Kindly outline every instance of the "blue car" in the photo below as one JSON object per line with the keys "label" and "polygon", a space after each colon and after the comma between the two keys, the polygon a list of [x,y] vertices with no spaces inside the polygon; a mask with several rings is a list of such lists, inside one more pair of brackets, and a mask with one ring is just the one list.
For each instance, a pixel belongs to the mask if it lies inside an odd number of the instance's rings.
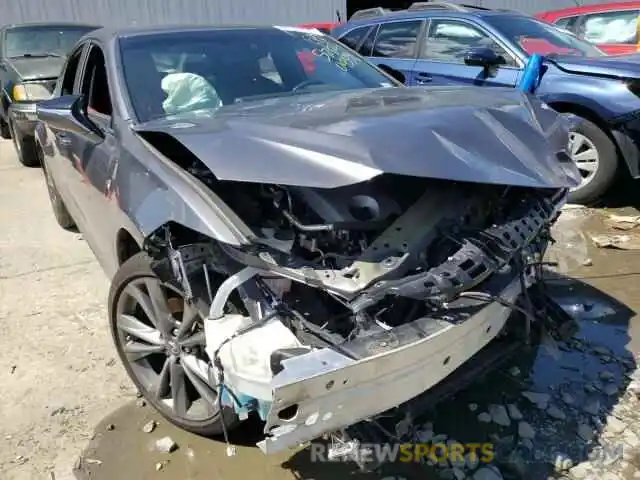
{"label": "blue car", "polygon": [[406,10],[391,12],[380,8],[362,12],[331,32],[333,36],[410,86],[435,87],[445,84],[462,84],[497,87],[516,87],[522,79],[524,67],[532,54],[544,55],[542,74],[534,93],[556,111],[578,115],[582,120],[570,139],[570,154],[580,170],[583,180],[571,193],[570,201],[588,204],[595,203],[608,191],[619,173],[640,177],[640,55],[607,56],[592,44],[579,39],[571,33],[519,13],[437,2],[418,2]]}

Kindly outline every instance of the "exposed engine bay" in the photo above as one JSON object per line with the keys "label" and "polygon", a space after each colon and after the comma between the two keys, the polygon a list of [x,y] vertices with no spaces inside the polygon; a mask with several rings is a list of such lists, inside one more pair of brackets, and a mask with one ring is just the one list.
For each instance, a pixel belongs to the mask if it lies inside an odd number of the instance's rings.
{"label": "exposed engine bay", "polygon": [[536,320],[536,307],[528,292],[540,279],[542,257],[551,238],[550,229],[566,197],[567,189],[544,189],[454,182],[385,174],[363,183],[331,189],[218,181],[204,169],[192,168],[190,172],[211,188],[255,232],[255,242],[244,250],[203,239],[187,244],[168,228],[154,240],[158,258],[171,258],[175,278],[181,279],[185,291],[210,299],[210,309],[204,327],[209,364],[194,365],[218,392],[220,402],[242,419],[256,411],[265,422],[265,440],[258,445],[269,454],[345,428],[397,406],[436,385],[502,333],[515,311],[519,316],[519,329],[525,336]]}

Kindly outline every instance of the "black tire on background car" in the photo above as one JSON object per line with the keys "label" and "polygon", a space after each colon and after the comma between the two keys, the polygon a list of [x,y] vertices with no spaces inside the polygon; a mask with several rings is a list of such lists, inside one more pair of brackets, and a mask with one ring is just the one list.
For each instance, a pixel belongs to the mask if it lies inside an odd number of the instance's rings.
{"label": "black tire on background car", "polygon": [[68,230],[75,228],[75,222],[65,206],[64,202],[60,196],[54,181],[47,169],[43,160],[43,156],[42,151],[39,147],[35,147],[36,154],[43,167],[43,173],[45,177],[45,181],[50,201],[55,218],[57,222],[63,229]]}
{"label": "black tire on background car", "polygon": [[[207,385],[188,361],[190,357],[205,361],[202,309],[186,303],[182,292],[175,285],[162,282],[151,268],[151,260],[146,252],[139,252],[123,263],[112,279],[108,300],[108,312],[110,328],[117,351],[127,373],[139,391],[152,406],[171,423],[183,429],[199,435],[208,436],[223,434],[222,420],[216,392]],[[230,407],[224,407],[225,426],[229,431],[237,425],[238,418]]]}
{"label": "black tire on background car", "polygon": [[582,177],[581,185],[572,190],[569,195],[569,202],[588,205],[596,202],[602,198],[612,185],[616,178],[619,164],[617,149],[610,137],[595,124],[583,118],[581,123],[571,135],[569,152],[572,159],[576,164]]}
{"label": "black tire on background car", "polygon": [[36,152],[35,143],[32,139],[25,138],[20,132],[16,130],[14,123],[10,120],[9,126],[11,137],[13,141],[17,157],[21,164],[28,167],[36,167],[41,164]]}
{"label": "black tire on background car", "polygon": [[9,139],[11,138],[11,134],[9,126],[1,117],[0,119],[0,137],[4,139]]}

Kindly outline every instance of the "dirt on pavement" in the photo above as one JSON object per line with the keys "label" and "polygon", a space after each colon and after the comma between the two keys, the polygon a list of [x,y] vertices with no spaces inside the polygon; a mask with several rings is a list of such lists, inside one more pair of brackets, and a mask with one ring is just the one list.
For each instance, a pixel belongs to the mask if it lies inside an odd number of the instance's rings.
{"label": "dirt on pavement", "polygon": [[[573,478],[635,478],[640,438],[637,397],[629,389],[635,367],[633,352],[640,353],[640,324],[635,313],[640,309],[640,252],[594,248],[587,237],[589,260],[577,258],[576,249],[560,257],[571,259],[566,273],[579,280],[556,280],[553,287],[564,306],[581,320],[579,337],[565,345],[547,345],[519,355],[513,362],[430,412],[413,424],[421,441],[491,442],[505,452],[495,467],[449,463],[441,467],[427,464],[389,464],[376,474],[354,474],[353,464],[311,462],[308,449],[267,458],[254,446],[261,430],[257,421],[244,426],[231,437],[238,448],[236,457],[226,457],[224,442],[201,438],[176,429],[136,398],[136,393],[115,356],[106,323],[105,304],[108,282],[80,234],[61,230],[53,219],[41,170],[19,166],[10,141],[0,141],[0,365],[0,476],[3,480],[142,479],[169,478],[179,480],[261,478],[273,480],[346,478],[429,478],[432,471],[445,478],[545,478],[549,475],[569,475]],[[603,447],[625,444],[624,457],[606,461],[606,477],[595,460],[587,461],[598,440]],[[589,212],[579,231],[603,231],[602,213]],[[168,435],[179,447],[169,454],[159,452],[154,442]],[[150,433],[143,431],[150,420],[158,422]]]}

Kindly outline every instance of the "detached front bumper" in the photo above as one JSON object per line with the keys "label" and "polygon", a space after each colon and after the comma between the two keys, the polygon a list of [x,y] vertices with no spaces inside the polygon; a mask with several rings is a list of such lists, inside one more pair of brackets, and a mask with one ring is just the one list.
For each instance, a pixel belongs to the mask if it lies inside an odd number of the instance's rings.
{"label": "detached front bumper", "polygon": [[[499,335],[512,314],[512,310],[496,302],[488,303],[460,299],[450,304],[448,320],[423,318],[371,337],[360,338],[357,345],[343,345],[344,349],[356,349],[360,360],[353,360],[332,350],[322,349],[283,361],[284,370],[273,378],[273,405],[267,418],[265,433],[270,435],[258,445],[264,453],[276,453],[385,412],[418,396],[440,383]],[[521,293],[519,277],[511,272],[495,274],[482,290],[493,293],[509,302],[515,302]]]}
{"label": "detached front bumper", "polygon": [[9,118],[13,124],[16,132],[22,137],[28,137],[33,138],[35,135],[35,130],[38,120],[36,106],[36,102],[15,102],[10,105],[9,110]]}

